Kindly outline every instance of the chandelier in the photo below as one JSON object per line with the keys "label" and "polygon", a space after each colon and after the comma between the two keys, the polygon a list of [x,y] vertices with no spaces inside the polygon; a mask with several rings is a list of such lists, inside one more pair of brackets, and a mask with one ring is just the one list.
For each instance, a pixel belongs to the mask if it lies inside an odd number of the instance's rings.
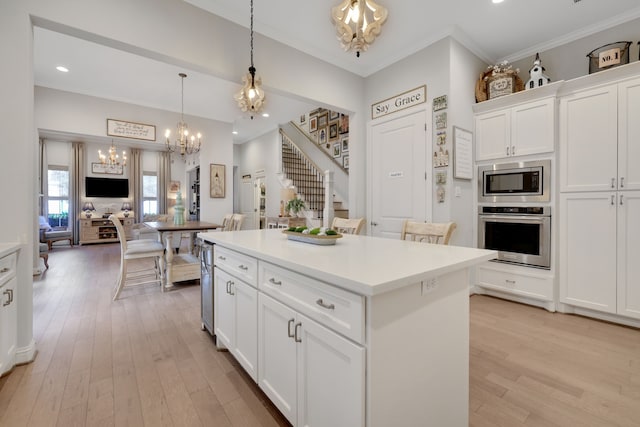
{"label": "chandelier", "polygon": [[177,125],[177,139],[172,143],[170,139],[171,132],[168,128],[165,132],[166,144],[167,151],[172,152],[170,153],[177,152],[182,156],[196,153],[200,150],[202,134],[197,132],[197,135],[189,135],[189,131],[187,123],[184,120],[184,79],[188,76],[184,73],[179,73],[181,80],[181,115],[180,120]]}
{"label": "chandelier", "polygon": [[372,0],[344,0],[338,5],[332,8],[331,13],[332,18],[336,26],[337,35],[345,51],[356,51],[356,56],[359,57],[361,51],[366,51],[380,33],[381,27],[386,20],[388,12],[387,9],[379,5]]}
{"label": "chandelier", "polygon": [[110,167],[114,167],[119,165],[126,166],[126,162],[127,158],[126,153],[123,149],[122,156],[122,160],[121,162],[115,146],[112,139],[111,145],[108,151],[108,155],[99,150],[98,151],[99,160],[101,164],[106,165]]}
{"label": "chandelier", "polygon": [[250,39],[250,54],[251,64],[248,70],[250,72],[242,77],[243,85],[241,91],[236,94],[234,98],[238,103],[239,108],[244,112],[250,111],[251,119],[262,109],[265,101],[265,95],[261,86],[262,82],[260,77],[256,77],[256,68],[254,67],[253,56],[253,0],[251,0]]}

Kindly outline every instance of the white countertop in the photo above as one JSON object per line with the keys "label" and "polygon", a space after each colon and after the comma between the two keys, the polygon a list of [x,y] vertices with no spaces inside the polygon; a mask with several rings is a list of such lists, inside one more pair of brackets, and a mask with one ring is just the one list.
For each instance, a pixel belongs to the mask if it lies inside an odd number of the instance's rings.
{"label": "white countertop", "polygon": [[365,296],[371,296],[379,294],[478,264],[497,257],[496,251],[462,247],[429,244],[374,237],[346,235],[336,241],[336,245],[322,246],[288,240],[280,229],[250,230],[228,232],[213,232],[197,233],[202,239],[281,266],[316,279],[324,281]]}

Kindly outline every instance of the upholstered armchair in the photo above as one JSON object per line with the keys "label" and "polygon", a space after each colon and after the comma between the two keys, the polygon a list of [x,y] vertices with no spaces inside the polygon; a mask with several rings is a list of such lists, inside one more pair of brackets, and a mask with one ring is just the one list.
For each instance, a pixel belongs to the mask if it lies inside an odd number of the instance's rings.
{"label": "upholstered armchair", "polygon": [[72,230],[65,227],[51,227],[47,220],[44,216],[39,216],[39,221],[40,243],[46,243],[48,247],[48,250],[51,250],[53,242],[57,241],[68,240],[70,245],[73,246],[73,235]]}

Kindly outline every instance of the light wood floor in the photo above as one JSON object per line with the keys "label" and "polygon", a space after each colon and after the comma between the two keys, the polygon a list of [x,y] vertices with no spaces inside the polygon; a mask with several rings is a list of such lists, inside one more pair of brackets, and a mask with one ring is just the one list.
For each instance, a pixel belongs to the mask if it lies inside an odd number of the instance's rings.
{"label": "light wood floor", "polygon": [[[162,295],[155,286],[133,291],[124,289],[122,300],[112,303],[111,293],[119,262],[119,245],[111,244],[53,249],[50,255],[50,269],[40,277],[34,277],[34,335],[39,353],[34,363],[18,367],[9,375],[0,380],[0,426],[144,426],[288,426],[287,422],[226,352],[217,352],[210,336],[200,330],[199,286],[192,284]],[[470,426],[640,426],[640,331],[580,317],[549,313],[544,310],[475,295],[471,300]]]}

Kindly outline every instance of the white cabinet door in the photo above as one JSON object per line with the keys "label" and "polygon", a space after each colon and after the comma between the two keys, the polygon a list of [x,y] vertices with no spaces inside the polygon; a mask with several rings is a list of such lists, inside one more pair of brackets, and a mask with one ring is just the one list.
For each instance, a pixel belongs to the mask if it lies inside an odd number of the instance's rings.
{"label": "white cabinet door", "polygon": [[332,332],[308,318],[298,314],[295,335],[298,341],[298,421],[296,425],[306,427],[331,426],[365,427],[365,349]]}
{"label": "white cabinet door", "polygon": [[640,79],[635,79],[618,85],[618,122],[619,126],[618,141],[618,181],[619,189],[624,190],[640,190],[640,83]]}
{"label": "white cabinet door", "polygon": [[296,319],[296,312],[266,295],[260,292],[258,296],[258,384],[263,391],[286,418],[290,422],[295,425],[297,418],[297,400],[296,344],[294,340],[294,331]]}
{"label": "white cabinet door", "polygon": [[234,345],[235,299],[231,292],[231,284],[233,281],[233,277],[216,267],[214,270],[214,291],[215,295],[214,302],[215,308],[214,312],[215,320],[215,333],[218,346],[223,346],[231,351]]}
{"label": "white cabinet door", "polygon": [[17,342],[17,303],[16,299],[17,279],[14,277],[7,282],[4,286],[0,288],[0,374],[2,374],[10,369],[14,366]]}
{"label": "white cabinet door", "polygon": [[609,191],[617,189],[617,139],[618,135],[617,104],[617,85],[612,85],[580,92],[562,98],[560,102],[560,133],[559,137],[560,165],[560,192],[590,191]]}
{"label": "white cabinet door", "polygon": [[257,382],[257,290],[241,281],[234,279],[231,285],[231,291],[235,300],[235,333],[233,346],[230,350],[252,379]]}
{"label": "white cabinet door", "polygon": [[617,310],[618,314],[640,319],[640,191],[618,192],[618,275],[617,279],[618,287]]}
{"label": "white cabinet door", "polygon": [[551,98],[516,106],[511,109],[511,143],[510,156],[521,156],[533,154],[545,153],[554,151],[555,133],[555,98]]}
{"label": "white cabinet door", "polygon": [[510,154],[511,145],[510,141],[511,123],[511,117],[510,110],[501,110],[480,114],[475,117],[475,128],[477,144],[476,145],[476,161],[508,157]]}
{"label": "white cabinet door", "polygon": [[560,223],[559,227],[560,247],[560,302],[572,305],[610,313],[616,313],[616,219],[616,192],[600,192],[598,193],[563,193],[560,198]]}

